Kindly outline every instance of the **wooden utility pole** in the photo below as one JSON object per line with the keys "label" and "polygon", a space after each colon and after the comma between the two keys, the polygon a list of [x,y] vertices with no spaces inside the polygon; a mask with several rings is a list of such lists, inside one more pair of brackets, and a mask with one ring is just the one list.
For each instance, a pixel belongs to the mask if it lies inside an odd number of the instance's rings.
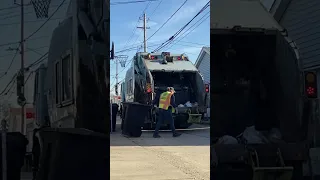
{"label": "wooden utility pole", "polygon": [[150,29],[150,27],[147,27],[147,20],[146,13],[144,13],[143,18],[143,26],[141,27],[136,27],[142,29],[143,29],[144,33],[144,52],[147,52],[147,37],[146,33],[147,29]]}
{"label": "wooden utility pole", "polygon": [[24,0],[20,0],[20,4],[18,4],[15,0],[14,2],[15,4],[20,6],[21,10],[21,18],[20,41],[20,49],[21,65],[20,70],[17,76],[17,89],[18,103],[21,107],[21,125],[20,130],[21,128],[21,133],[25,135],[25,107],[26,101],[24,91],[24,85],[25,87],[24,78],[25,69],[24,64]]}

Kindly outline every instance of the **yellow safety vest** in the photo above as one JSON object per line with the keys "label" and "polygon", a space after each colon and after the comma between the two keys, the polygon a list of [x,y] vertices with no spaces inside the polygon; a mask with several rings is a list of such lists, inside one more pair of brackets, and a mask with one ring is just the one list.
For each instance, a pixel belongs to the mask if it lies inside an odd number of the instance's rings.
{"label": "yellow safety vest", "polygon": [[162,93],[160,96],[159,104],[159,108],[166,110],[168,110],[169,106],[170,106],[172,93],[167,91],[167,92]]}

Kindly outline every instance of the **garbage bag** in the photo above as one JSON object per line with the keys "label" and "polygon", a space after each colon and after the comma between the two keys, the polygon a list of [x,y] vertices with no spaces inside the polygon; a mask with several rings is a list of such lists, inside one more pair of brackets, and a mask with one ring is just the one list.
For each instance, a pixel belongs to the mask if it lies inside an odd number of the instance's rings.
{"label": "garbage bag", "polygon": [[192,107],[192,103],[191,105],[190,101],[189,101],[185,103],[185,106],[188,107]]}
{"label": "garbage bag", "polygon": [[222,137],[218,139],[217,144],[238,144],[238,140],[235,138],[231,136],[227,135],[223,136]]}
{"label": "garbage bag", "polygon": [[268,139],[273,142],[278,142],[282,140],[282,135],[279,129],[275,128],[272,128],[269,133],[268,135]]}
{"label": "garbage bag", "polygon": [[248,127],[244,130],[243,135],[244,136],[242,136],[244,140],[245,140],[247,144],[262,144],[266,142],[264,142],[264,138],[263,136],[260,132],[255,129],[255,126],[251,126],[249,127]]}

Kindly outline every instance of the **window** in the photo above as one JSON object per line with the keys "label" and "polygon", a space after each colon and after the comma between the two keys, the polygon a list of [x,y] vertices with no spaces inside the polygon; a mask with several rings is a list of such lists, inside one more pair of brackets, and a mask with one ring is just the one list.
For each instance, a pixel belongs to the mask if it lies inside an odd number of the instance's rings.
{"label": "window", "polygon": [[56,104],[59,104],[60,102],[60,70],[61,72],[60,67],[60,63],[59,60],[56,64],[55,69],[55,94]]}
{"label": "window", "polygon": [[127,93],[130,94],[133,92],[132,79],[130,79],[127,86]]}
{"label": "window", "polygon": [[72,99],[72,72],[72,62],[71,55],[72,54],[68,53],[67,54],[62,56],[63,58],[58,59],[58,60],[55,67],[55,94],[56,104],[60,106],[64,106],[69,105]]}
{"label": "window", "polygon": [[69,55],[62,59],[62,101],[66,101],[71,99],[72,90],[71,75],[71,68],[70,59],[70,55]]}
{"label": "window", "polygon": [[34,88],[33,102],[36,103],[38,91],[38,83],[39,71],[37,71],[35,75]]}

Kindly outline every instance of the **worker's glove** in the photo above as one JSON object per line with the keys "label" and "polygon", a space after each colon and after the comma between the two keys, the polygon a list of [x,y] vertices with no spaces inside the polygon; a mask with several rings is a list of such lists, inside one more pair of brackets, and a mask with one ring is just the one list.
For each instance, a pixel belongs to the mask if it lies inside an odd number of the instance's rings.
{"label": "worker's glove", "polygon": [[175,110],[175,114],[178,114],[178,109],[176,108]]}

